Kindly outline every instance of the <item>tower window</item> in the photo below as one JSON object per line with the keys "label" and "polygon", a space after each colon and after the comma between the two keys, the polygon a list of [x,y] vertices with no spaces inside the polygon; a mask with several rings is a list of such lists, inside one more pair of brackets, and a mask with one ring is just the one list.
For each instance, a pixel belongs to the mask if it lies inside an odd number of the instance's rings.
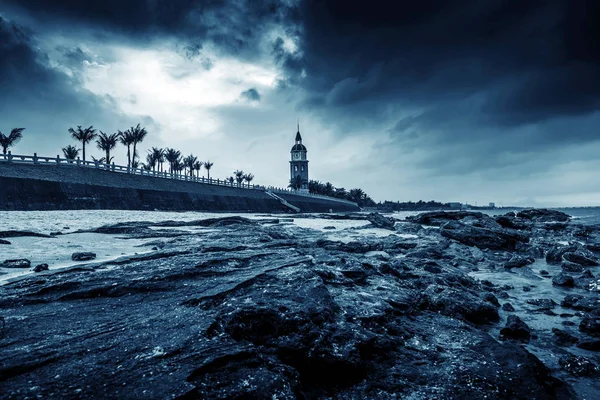
{"label": "tower window", "polygon": [[302,172],[304,172],[304,166],[301,167]]}
{"label": "tower window", "polygon": [[295,173],[296,172],[298,171],[298,166],[294,166]]}

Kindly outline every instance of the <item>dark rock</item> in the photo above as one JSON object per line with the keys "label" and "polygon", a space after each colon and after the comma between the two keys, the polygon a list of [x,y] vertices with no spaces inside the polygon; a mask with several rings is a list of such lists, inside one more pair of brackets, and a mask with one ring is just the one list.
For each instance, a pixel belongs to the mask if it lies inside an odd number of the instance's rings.
{"label": "dark rock", "polygon": [[551,329],[555,336],[555,343],[559,346],[570,346],[575,344],[579,342],[579,339],[566,331],[560,329],[555,328]]}
{"label": "dark rock", "polygon": [[527,341],[530,339],[531,333],[529,326],[525,323],[518,317],[515,315],[509,315],[506,323],[505,327],[500,330],[501,337],[506,338]]}
{"label": "dark rock", "polygon": [[505,303],[502,305],[502,309],[505,311],[510,312],[514,312],[515,310],[513,306],[509,303]]}
{"label": "dark rock", "polygon": [[7,268],[30,268],[31,264],[30,260],[26,259],[12,259],[8,260],[5,260],[1,265],[0,263],[0,267]]}
{"label": "dark rock", "polygon": [[467,211],[446,212],[444,211],[436,211],[432,212],[420,213],[419,215],[406,217],[406,220],[418,224],[432,226],[440,226],[450,221],[457,221],[468,220],[470,225],[481,226],[490,226],[499,227],[500,225],[491,217],[485,214],[479,212]]}
{"label": "dark rock", "polygon": [[600,336],[600,317],[587,314],[583,317],[581,321],[579,326],[579,330],[592,336]]}
{"label": "dark rock", "polygon": [[557,265],[561,264],[563,261],[563,254],[570,252],[575,252],[581,249],[581,246],[576,244],[571,244],[566,246],[562,245],[556,245],[549,250],[546,254],[546,261],[548,264]]}
{"label": "dark rock", "polygon": [[387,218],[378,213],[371,213],[367,215],[367,219],[374,227],[382,229],[394,230],[395,220],[391,218]]}
{"label": "dark rock", "polygon": [[563,254],[563,259],[569,262],[577,264],[584,266],[595,266],[599,265],[598,261],[594,258],[592,254],[587,253],[583,251],[579,251],[575,252],[568,252]]}
{"label": "dark rock", "polygon": [[503,216],[499,216],[495,218],[496,222],[503,227],[512,229],[521,230],[531,229],[531,224],[524,221],[517,220],[513,215],[509,216],[505,215]]}
{"label": "dark rock", "polygon": [[76,252],[72,254],[71,259],[74,261],[87,261],[92,260],[96,258],[96,254],[92,252]]}
{"label": "dark rock", "polygon": [[585,268],[582,265],[566,261],[561,262],[561,269],[566,272],[575,273],[583,272]]}
{"label": "dark rock", "polygon": [[326,226],[322,229],[327,230],[334,230],[336,229],[335,226]]}
{"label": "dark rock", "polygon": [[577,295],[567,295],[563,300],[561,303],[561,306],[567,308],[572,308],[574,304],[578,302],[579,300],[583,298],[583,296]]}
{"label": "dark rock", "polygon": [[497,298],[494,294],[490,293],[487,293],[483,295],[483,299],[486,301],[490,302],[492,304],[497,307],[500,307],[500,304]]}
{"label": "dark rock", "polygon": [[160,249],[156,246],[154,246],[150,249],[153,251],[157,251]]}
{"label": "dark rock", "polygon": [[576,310],[584,311],[589,312],[595,312],[596,310],[600,310],[600,299],[595,296],[581,297],[577,296],[576,299],[570,307]]}
{"label": "dark rock", "polygon": [[538,310],[550,310],[555,308],[556,304],[552,299],[530,299],[526,301],[527,303],[528,304],[536,306]]}
{"label": "dark rock", "polygon": [[554,210],[542,209],[528,209],[517,212],[516,217],[537,222],[567,222],[571,220],[571,216],[562,212]]}
{"label": "dark rock", "polygon": [[40,264],[34,267],[33,271],[37,273],[40,272],[49,270],[49,268],[48,264],[44,263],[42,264]]}
{"label": "dark rock", "polygon": [[469,246],[474,246],[482,249],[503,250],[514,251],[519,243],[525,243],[529,241],[529,237],[521,232],[514,230],[509,230],[504,228],[490,229],[463,224],[459,222],[450,221],[443,225],[440,230],[442,236],[452,239]]}
{"label": "dark rock", "polygon": [[591,361],[585,357],[568,354],[570,355],[563,356],[559,358],[559,365],[565,370],[571,374],[577,376],[584,376],[588,377],[597,375],[598,371],[598,367]]}
{"label": "dark rock", "polygon": [[596,352],[600,351],[600,340],[583,340],[578,343],[577,342],[577,347],[590,351],[594,351]]}
{"label": "dark rock", "polygon": [[11,242],[10,242],[6,240],[0,239],[0,245],[11,245]]}
{"label": "dark rock", "polygon": [[499,321],[499,315],[496,307],[466,292],[448,288],[440,287],[436,285],[430,285],[423,294],[419,302],[419,308],[437,312],[446,315],[462,319],[477,324],[485,324]]}
{"label": "dark rock", "polygon": [[508,269],[515,268],[521,268],[526,266],[532,264],[535,260],[531,258],[528,258],[517,255],[514,255],[509,261],[504,264],[504,268]]}
{"label": "dark rock", "polygon": [[523,286],[523,291],[526,292],[530,292],[532,288],[529,286]]}
{"label": "dark rock", "polygon": [[546,276],[550,274],[549,273],[547,270],[541,270],[539,271],[540,275]]}
{"label": "dark rock", "polygon": [[574,285],[574,278],[571,276],[561,272],[557,275],[552,278],[552,281],[553,285],[560,286],[573,287]]}
{"label": "dark rock", "polygon": [[9,231],[0,231],[0,238],[4,238],[25,237],[32,237],[48,238],[52,237],[48,235],[35,232],[27,231],[11,230],[7,230]]}

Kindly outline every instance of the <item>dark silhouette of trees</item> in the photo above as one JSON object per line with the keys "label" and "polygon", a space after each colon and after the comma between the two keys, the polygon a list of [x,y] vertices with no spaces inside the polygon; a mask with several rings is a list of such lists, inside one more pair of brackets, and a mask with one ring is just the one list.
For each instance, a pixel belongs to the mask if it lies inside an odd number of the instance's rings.
{"label": "dark silhouette of trees", "polygon": [[244,174],[243,170],[237,170],[235,171],[234,172],[234,177],[239,187],[244,180]]}
{"label": "dark silhouette of trees", "polygon": [[169,163],[170,167],[170,173],[172,174],[179,168],[178,161],[180,159],[181,155],[180,151],[176,150],[172,148],[167,148],[165,152],[165,158],[168,163]]}
{"label": "dark silhouette of trees", "polygon": [[119,133],[107,134],[101,131],[99,131],[96,142],[98,149],[105,151],[105,155],[104,159],[106,163],[112,163],[112,158],[110,155],[111,150],[115,148],[119,141]]}
{"label": "dark silhouette of trees", "polygon": [[137,154],[136,148],[137,144],[142,142],[144,140],[148,133],[145,128],[142,128],[139,123],[138,123],[136,127],[131,127],[128,131],[130,135],[131,139],[131,144],[133,145],[133,149],[132,162],[134,162],[138,153]]}
{"label": "dark silhouette of trees", "polygon": [[9,134],[5,135],[0,131],[0,146],[2,146],[3,154],[7,154],[8,148],[13,146],[17,144],[23,137],[22,133],[26,128],[13,128]]}
{"label": "dark silhouette of trees", "polygon": [[299,190],[306,182],[306,181],[302,176],[298,175],[294,176],[296,177],[291,178],[288,186],[294,190]]}
{"label": "dark silhouette of trees", "polygon": [[87,128],[82,128],[82,126],[77,126],[77,129],[69,128],[68,131],[71,134],[72,138],[82,143],[82,149],[83,161],[86,161],[86,153],[85,148],[86,144],[92,141],[96,136],[96,130],[91,125]]}
{"label": "dark silhouette of trees", "polygon": [[64,155],[66,159],[71,160],[71,161],[78,157],[79,153],[79,149],[72,145],[69,145],[63,148],[62,149],[63,155]]}
{"label": "dark silhouette of trees", "polygon": [[214,164],[214,163],[210,161],[205,161],[203,164],[205,169],[206,169],[207,173],[207,177],[210,181],[210,170]]}

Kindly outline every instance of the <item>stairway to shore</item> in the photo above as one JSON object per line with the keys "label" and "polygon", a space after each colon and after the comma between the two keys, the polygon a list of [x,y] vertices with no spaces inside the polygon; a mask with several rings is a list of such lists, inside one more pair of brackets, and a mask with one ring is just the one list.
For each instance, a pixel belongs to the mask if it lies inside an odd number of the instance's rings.
{"label": "stairway to shore", "polygon": [[273,198],[281,202],[282,204],[298,213],[299,211],[300,213],[300,208],[293,205],[286,201],[286,200],[275,194],[274,193],[267,190],[266,193]]}

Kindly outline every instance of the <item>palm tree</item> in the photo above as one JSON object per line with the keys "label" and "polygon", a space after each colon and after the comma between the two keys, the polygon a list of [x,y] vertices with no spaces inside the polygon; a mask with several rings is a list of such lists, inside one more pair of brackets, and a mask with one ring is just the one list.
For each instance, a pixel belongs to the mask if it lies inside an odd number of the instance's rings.
{"label": "palm tree", "polygon": [[244,174],[243,170],[235,170],[234,173],[235,179],[238,184],[239,187],[244,180]]}
{"label": "palm tree", "polygon": [[136,127],[131,127],[129,130],[131,136],[133,147],[133,161],[135,161],[137,155],[136,148],[137,144],[142,142],[147,135],[148,133],[145,128],[142,128],[139,123],[138,123]]}
{"label": "palm tree", "polygon": [[324,187],[324,192],[323,194],[330,196],[332,196],[335,190],[335,187],[329,182],[327,182]]}
{"label": "palm tree", "polygon": [[229,182],[232,186],[233,184],[233,183],[235,180],[236,179],[232,176],[229,177],[225,179],[225,180]]}
{"label": "palm tree", "polygon": [[298,175],[297,175],[291,179],[289,185],[287,186],[291,188],[294,190],[299,190],[305,184],[305,180],[302,176]]}
{"label": "palm tree", "polygon": [[210,161],[207,161],[203,163],[204,166],[207,171],[207,177],[210,181],[210,170],[214,164],[214,163]]}
{"label": "palm tree", "polygon": [[152,147],[150,151],[153,155],[153,156],[156,161],[156,162],[159,167],[159,171],[162,172],[162,165],[165,160],[165,150],[160,148]]}
{"label": "palm tree", "polygon": [[200,175],[200,171],[204,163],[200,161],[196,161],[194,164],[194,168],[197,172],[197,176],[199,179]]}
{"label": "palm tree", "polygon": [[120,142],[125,146],[127,146],[127,156],[128,162],[127,166],[131,168],[131,153],[130,148],[133,143],[133,137],[130,132],[131,131],[127,130],[123,132],[119,130],[118,133]]}
{"label": "palm tree", "polygon": [[170,171],[171,175],[174,172],[175,168],[177,162],[180,157],[180,152],[172,148],[167,148],[165,152],[165,158],[168,163],[169,161],[170,167]]}
{"label": "palm tree", "polygon": [[93,162],[98,163],[104,163],[105,161],[105,157],[101,157],[100,159],[95,158],[97,157],[91,156]]}
{"label": "palm tree", "polygon": [[77,129],[69,128],[68,131],[71,134],[72,138],[82,143],[82,148],[83,160],[85,163],[86,159],[85,145],[91,141],[97,136],[96,131],[91,125],[87,128],[82,128],[81,126],[77,126]]}
{"label": "palm tree", "polygon": [[366,196],[366,194],[362,189],[358,188],[354,188],[356,189],[351,189],[348,195],[349,200],[356,202],[363,201]]}
{"label": "palm tree", "polygon": [[62,149],[63,153],[66,159],[70,160],[70,161],[75,159],[79,154],[79,149],[72,145],[69,145],[63,148]]}
{"label": "palm tree", "polygon": [[120,137],[119,133],[107,134],[101,131],[99,131],[98,137],[96,141],[97,147],[101,150],[105,151],[106,155],[104,159],[107,164],[111,163],[112,159],[110,155],[110,151],[114,149],[118,143]]}
{"label": "palm tree", "polygon": [[193,177],[193,173],[195,164],[197,161],[197,157],[192,154],[190,154],[190,155],[184,158],[183,162],[184,166],[188,168],[190,176],[191,177]]}
{"label": "palm tree", "polygon": [[8,136],[7,136],[0,132],[0,145],[3,149],[3,154],[7,154],[8,148],[14,146],[22,137],[22,132],[26,128],[13,128]]}
{"label": "palm tree", "polygon": [[250,173],[249,174],[245,174],[243,177],[243,178],[247,183],[249,188],[250,186],[250,182],[254,179],[254,175]]}
{"label": "palm tree", "polygon": [[156,167],[157,161],[156,155],[153,151],[149,151],[147,155],[146,156],[146,162],[143,166],[148,169],[146,170],[151,170],[156,171]]}

